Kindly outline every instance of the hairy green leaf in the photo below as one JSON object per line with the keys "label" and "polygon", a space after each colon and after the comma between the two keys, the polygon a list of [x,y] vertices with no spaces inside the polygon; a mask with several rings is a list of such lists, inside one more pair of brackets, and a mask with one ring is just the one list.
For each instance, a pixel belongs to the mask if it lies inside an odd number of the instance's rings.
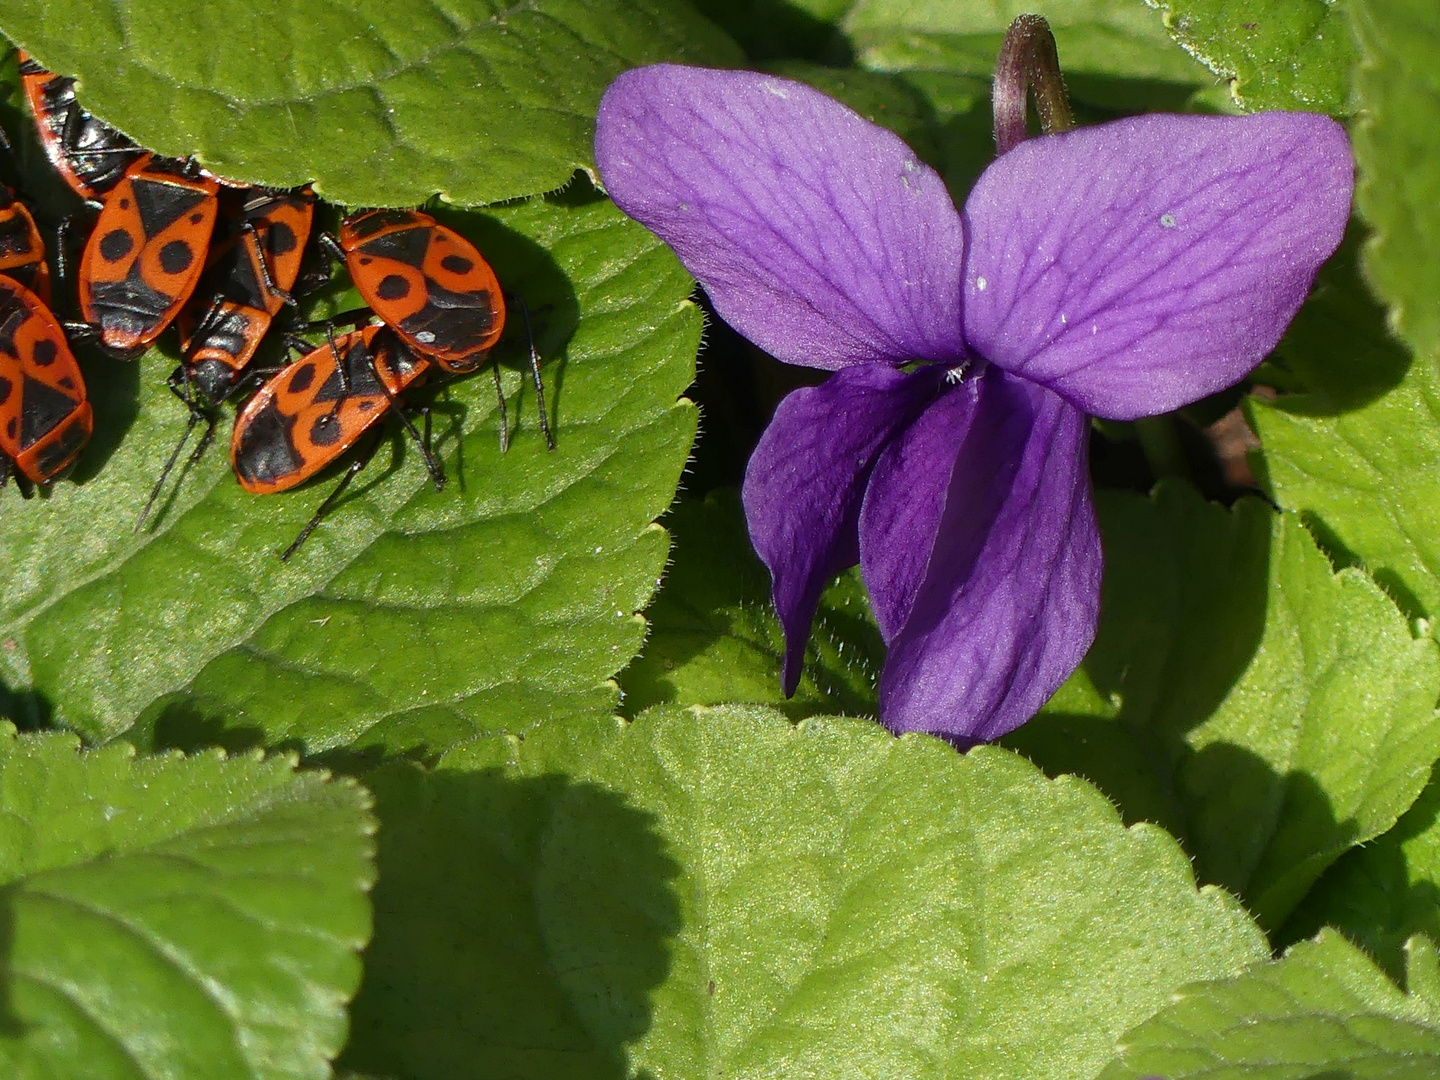
{"label": "hairy green leaf", "polygon": [[[1004,33],[1016,16],[1036,9],[1018,0],[986,5],[936,0],[860,0],[836,18],[862,71],[826,69],[794,64],[771,64],[777,70],[812,83],[910,141],[918,155],[938,169],[959,205],[994,154],[989,84]],[[1063,0],[1042,10],[1054,30],[1066,84],[1082,121],[1101,120],[1122,112],[1186,108],[1213,89],[1211,75],[1169,40],[1159,22],[1138,6],[1114,5],[1098,0]]]}
{"label": "hairy green leaf", "polygon": [[1006,740],[1051,772],[1073,771],[1090,778],[1117,801],[1128,820],[1156,820],[1179,836],[1196,858],[1198,874],[1241,893],[1264,926],[1277,929],[1321,872],[1348,848],[1385,832],[1417,797],[1440,750],[1440,722],[1433,707],[1440,690],[1440,650],[1431,638],[1416,639],[1403,616],[1369,578],[1354,568],[1335,572],[1294,515],[1277,515],[1256,500],[1243,500],[1231,511],[1202,501],[1185,487],[1162,485],[1151,499],[1103,494],[1100,502],[1107,561],[1100,634],[1083,667],[1032,722]]}
{"label": "hairy green leaf", "polygon": [[1285,941],[1311,936],[1323,926],[1334,926],[1369,953],[1396,979],[1403,977],[1405,944],[1414,934],[1425,933],[1433,942],[1440,939],[1440,785],[1434,778],[1395,827],[1372,842],[1347,853],[1317,883],[1282,931]]}
{"label": "hairy green leaf", "polygon": [[1157,19],[1138,4],[1115,4],[1100,0],[1058,0],[1040,9],[1024,0],[982,4],[957,3],[952,0],[858,0],[842,22],[854,43],[860,65],[875,71],[956,74],[990,77],[1006,30],[1017,15],[1039,10],[1052,26],[1068,90],[1078,100],[1098,107],[1130,110],[1180,106],[1213,81],[1209,73],[1172,43]]}
{"label": "hairy green leaf", "polygon": [[1238,977],[1186,987],[1176,1002],[1124,1038],[1121,1057],[1100,1075],[1100,1080],[1139,1080],[1159,1075],[1169,1080],[1421,1080],[1440,1074],[1440,969],[1433,945],[1421,938],[1410,943],[1410,994],[1401,993],[1365,956],[1337,935],[1327,933],[1316,941],[1295,946],[1281,961],[1254,966]]}
{"label": "hairy green leaf", "polygon": [[[1376,4],[1361,1],[1354,5],[1362,54],[1355,81],[1360,113],[1353,135],[1359,173],[1356,202],[1373,232],[1364,250],[1364,272],[1389,311],[1391,328],[1414,355],[1411,361],[1382,332],[1373,304],[1333,308],[1332,332],[1305,341],[1309,393],[1251,406],[1252,418],[1264,446],[1264,470],[1277,502],[1313,517],[1327,546],[1341,558],[1364,565],[1412,616],[1440,616],[1440,368],[1440,159],[1435,155],[1433,134],[1440,124],[1440,80],[1432,56],[1440,35],[1440,11],[1424,0]],[[1359,377],[1372,385],[1360,397],[1345,392]]]}
{"label": "hairy green leaf", "polygon": [[89,1080],[209,1080],[216,1077],[324,1078],[346,1035],[345,1004],[361,979],[359,952],[369,935],[372,843],[368,795],[352,781],[327,781],[322,773],[295,773],[293,759],[222,756],[137,758],[127,745],[80,753],[73,736],[20,735],[7,726],[0,736],[0,920],[4,928],[5,964],[0,973],[0,1073],[11,1078],[85,1077]]}
{"label": "hairy green leaf", "polygon": [[1165,25],[1187,51],[1219,76],[1230,81],[1235,100],[1247,110],[1297,109],[1342,115],[1348,113],[1349,84],[1355,53],[1343,5],[1335,0],[1145,0],[1162,13]]}
{"label": "hairy green leaf", "polygon": [[1440,120],[1440,74],[1433,61],[1440,38],[1440,10],[1423,0],[1359,0],[1351,6],[1361,55],[1356,75],[1356,93],[1362,112],[1353,137],[1358,168],[1357,204],[1376,233],[1367,250],[1366,270],[1391,309],[1393,323],[1401,338],[1432,364],[1440,359],[1440,246],[1440,160],[1434,152],[1434,131]]}
{"label": "hairy green leaf", "polygon": [[1074,777],[1051,781],[1012,753],[985,747],[964,755],[926,736],[893,739],[871,722],[819,720],[793,726],[769,709],[649,710],[629,725],[599,717],[588,724],[545,725],[523,740],[486,739],[451,753],[434,772],[396,762],[372,774],[382,821],[376,931],[344,1061],[364,1073],[458,1080],[474,1077],[815,1077],[844,1075],[1055,1080],[1089,1078],[1111,1054],[1118,1033],[1154,1012],[1184,980],[1229,974],[1265,955],[1264,939],[1227,893],[1195,887],[1188,861],[1173,840],[1151,825],[1124,828],[1103,795]]}
{"label": "hairy green leaf", "polygon": [[156,0],[17,0],[6,5],[0,31],[58,73],[79,76],[82,101],[143,144],[172,156],[193,156],[221,175],[280,187],[313,181],[321,196],[348,205],[414,205],[438,193],[456,204],[473,205],[558,189],[578,167],[591,167],[594,114],[605,86],[626,68],[661,60],[720,65],[739,62],[736,46],[686,4],[652,0],[536,0],[511,5],[490,0],[448,0],[443,4],[398,4],[384,0],[214,0],[193,4]]}
{"label": "hairy green leaf", "polygon": [[738,494],[727,489],[711,493],[704,501],[680,500],[664,521],[673,535],[673,561],[655,603],[645,612],[652,625],[642,653],[620,677],[626,711],[629,716],[657,704],[706,705],[741,702],[770,704],[795,719],[824,712],[873,715],[876,710],[876,679],[885,652],[857,571],[842,574],[823,595],[795,697],[784,699],[779,683],[784,641],[771,604],[769,575],[752,551]]}
{"label": "hairy green leaf", "polygon": [[1252,400],[1247,408],[1263,447],[1263,469],[1267,485],[1282,506],[1302,512],[1337,560],[1364,567],[1409,615],[1427,620],[1440,613],[1440,381],[1424,359],[1414,361],[1399,385],[1355,410],[1336,415],[1317,394],[1294,395],[1269,403]]}
{"label": "hairy green leaf", "polygon": [[86,370],[102,418],[76,478],[0,519],[0,542],[10,554],[0,571],[0,678],[9,685],[8,712],[32,722],[52,715],[95,741],[140,724],[133,738],[152,746],[291,744],[309,753],[352,746],[375,753],[433,754],[476,731],[520,730],[544,717],[614,708],[614,688],[603,684],[637,652],[645,626],[636,613],[648,601],[663,568],[668,537],[651,523],[671,501],[695,431],[694,408],[676,399],[692,378],[701,318],[686,297],[693,286],[667,248],[604,201],[578,193],[450,219],[479,243],[506,286],[531,304],[558,447],[548,453],[536,430],[534,394],[522,385],[524,323],[514,316],[499,348],[515,441],[504,455],[498,449],[495,391],[486,373],[447,385],[434,398],[437,447],[452,477],[444,492],[434,492],[413,450],[397,431],[343,501],[288,564],[277,558],[331,487],[325,480],[282,495],[253,496],[236,487],[221,447],[191,471],[154,528],[132,535],[135,516],[182,426],[183,411],[163,387],[168,361],[155,351],[138,366],[96,365]]}
{"label": "hairy green leaf", "polygon": [[822,61],[837,66],[845,66],[851,58],[848,44],[836,24],[854,0],[695,0],[697,8],[731,34],[751,59],[761,61],[794,58]]}

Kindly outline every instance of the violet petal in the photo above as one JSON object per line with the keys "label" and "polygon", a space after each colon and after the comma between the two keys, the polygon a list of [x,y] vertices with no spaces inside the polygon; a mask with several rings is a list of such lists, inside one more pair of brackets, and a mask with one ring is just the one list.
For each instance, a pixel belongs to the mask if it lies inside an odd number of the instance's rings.
{"label": "violet petal", "polygon": [[894,433],[909,424],[934,394],[938,379],[929,370],[908,375],[886,365],[868,364],[842,369],[820,386],[793,391],[781,403],[748,462],[742,496],[752,543],[771,573],[773,598],[787,641],[782,683],[786,694],[792,694],[799,679],[804,650],[821,592],[831,577],[858,560],[857,523],[864,490],[876,457]]}
{"label": "violet petal", "polygon": [[1320,265],[1337,247],[1349,213],[1354,164],[1344,129],[1327,117],[1302,113],[1266,113],[1240,117],[1148,115],[1026,141],[988,167],[966,201],[965,338],[983,357],[1018,375],[1048,386],[1090,414],[1126,420],[1174,409],[1239,381],[1273,348],[1305,296]]}
{"label": "violet petal", "polygon": [[992,368],[982,376],[969,425],[954,464],[930,559],[904,626],[892,639],[881,679],[880,711],[883,722],[895,732],[926,731],[965,742],[994,739],[1027,721],[1079,664],[1093,639],[1098,613],[1102,555],[1091,497],[1087,463],[1088,420],[1078,410],[1047,389]]}
{"label": "violet petal", "polygon": [[754,343],[786,362],[834,370],[852,363],[959,359],[963,354],[960,317],[961,224],[943,181],[898,138],[804,84],[754,72],[710,70],[662,64],[627,71],[605,93],[597,119],[596,156],[604,186],[619,207],[663,238],[706,290],[721,317]]}
{"label": "violet petal", "polygon": [[859,519],[860,563],[876,620],[887,644],[904,625],[928,565],[957,457],[975,414],[984,380],[972,378],[941,393],[909,426],[897,433],[878,457],[864,496]]}

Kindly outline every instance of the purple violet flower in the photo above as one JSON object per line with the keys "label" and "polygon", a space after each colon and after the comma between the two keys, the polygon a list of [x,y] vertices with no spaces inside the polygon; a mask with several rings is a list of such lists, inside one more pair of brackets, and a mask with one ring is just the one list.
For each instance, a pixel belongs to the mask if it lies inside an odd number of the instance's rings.
{"label": "purple violet flower", "polygon": [[994,739],[1028,720],[1083,659],[1096,631],[1102,559],[1087,470],[1088,415],[1125,420],[1169,411],[1238,382],[1275,346],[1345,229],[1354,167],[1346,135],[1332,119],[1300,112],[1237,117],[1149,115],[1027,140],[989,165],[958,213],[940,177],[895,136],[806,85],[757,73],[655,65],[626,72],[609,87],[599,111],[596,150],[602,181],[618,206],[665,240],[704,287],[722,318],[782,361],[834,371],[825,383],[786,396],[749,462],[742,494],[752,541],[769,570],[787,645],[782,683],[793,693],[820,593],[831,576],[858,561],[888,650],[880,685],[880,718],[893,732],[928,731],[963,742]]}

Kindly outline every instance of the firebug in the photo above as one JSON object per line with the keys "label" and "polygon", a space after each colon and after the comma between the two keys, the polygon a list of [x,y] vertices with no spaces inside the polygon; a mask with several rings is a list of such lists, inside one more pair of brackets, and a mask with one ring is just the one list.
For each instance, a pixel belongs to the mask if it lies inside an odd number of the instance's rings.
{"label": "firebug", "polygon": [[314,197],[308,188],[293,192],[252,188],[247,190],[227,189],[219,195],[224,237],[211,245],[207,267],[197,289],[178,319],[183,354],[181,366],[172,373],[167,384],[190,410],[186,428],[162,470],[136,523],[142,526],[196,425],[204,420],[208,427],[191,455],[191,463],[197,462],[212,441],[218,406],[243,388],[245,371],[280,308],[294,302],[289,292],[298,277],[314,214]]}
{"label": "firebug", "polygon": [[179,319],[184,365],[171,377],[171,384],[190,403],[192,393],[208,405],[220,404],[234,392],[241,376],[281,307],[292,302],[289,292],[295,285],[314,216],[314,197],[307,189],[295,192],[256,189],[225,191],[221,200],[222,213],[229,227],[223,239],[212,245],[205,272]]}
{"label": "firebug", "polygon": [[62,329],[48,307],[30,290],[8,278],[0,276],[0,487],[14,474],[23,494],[30,495],[30,485],[49,483],[68,468],[91,437],[94,418],[79,369]]}
{"label": "firebug", "polygon": [[50,161],[65,181],[82,199],[99,199],[119,183],[130,165],[145,154],[145,150],[124,135],[83,108],[75,97],[75,79],[52,74],[21,52],[20,69],[24,91],[36,121],[41,143]]}
{"label": "firebug", "polygon": [[78,283],[81,314],[103,349],[118,358],[129,359],[144,351],[178,314],[197,286],[217,216],[219,185],[215,179],[189,163],[147,154],[133,163],[106,197],[83,254]]}
{"label": "firebug", "polygon": [[[283,492],[305,481],[339,458],[398,404],[397,397],[424,377],[431,363],[413,353],[389,326],[373,325],[335,337],[306,353],[278,373],[249,400],[237,418],[231,444],[232,465],[242,487],[255,494]],[[379,440],[374,440],[349,468],[292,545],[280,556],[286,560],[298,549],[372,455]],[[439,462],[401,409],[394,409],[414,438],[438,491],[446,479]]]}
{"label": "firebug", "polygon": [[220,195],[223,238],[213,242],[200,284],[179,317],[181,364],[170,376],[170,389],[191,412],[186,427],[150,492],[134,528],[142,527],[198,422],[206,422],[206,430],[190,456],[190,465],[201,459],[215,433],[216,408],[246,386],[245,371],[279,310],[294,301],[289,292],[298,276],[315,209],[315,198],[308,188],[288,193],[254,187],[248,190],[226,189]]}
{"label": "firebug", "polygon": [[28,209],[9,188],[0,184],[0,274],[22,284],[48,305],[51,298],[50,272],[45,259],[44,244],[33,217]]}
{"label": "firebug", "polygon": [[[338,239],[323,235],[320,241],[345,263],[358,292],[381,319],[394,330],[411,350],[449,372],[461,374],[476,371],[503,333],[507,307],[495,273],[473,244],[426,213],[414,210],[382,209],[358,212],[343,220]],[[550,448],[555,448],[546,413],[537,353],[531,348],[532,372],[539,408],[540,427]],[[502,442],[509,434],[504,422],[502,397]]]}

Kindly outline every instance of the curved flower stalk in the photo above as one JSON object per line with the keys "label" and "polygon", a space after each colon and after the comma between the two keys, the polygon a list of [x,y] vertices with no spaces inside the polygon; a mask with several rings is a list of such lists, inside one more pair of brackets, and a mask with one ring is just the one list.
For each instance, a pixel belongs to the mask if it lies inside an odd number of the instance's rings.
{"label": "curved flower stalk", "polygon": [[820,592],[834,573],[858,561],[889,651],[879,686],[881,719],[891,730],[936,732],[961,742],[994,739],[1028,720],[1080,662],[1094,637],[1103,560],[1087,471],[1088,415],[1127,420],[1172,410],[1237,382],[1275,346],[1341,236],[1350,206],[1354,167],[1344,131],[1329,118],[1294,112],[1235,117],[1149,115],[1027,140],[989,165],[958,213],[940,178],[894,135],[803,84],[761,74],[659,65],[628,71],[608,89],[599,112],[596,147],[602,180],[618,206],[662,237],[705,288],[722,318],[782,361],[834,371],[825,383],[784,399],[748,465],[743,494],[752,541],[772,575],[774,600],[786,634],[784,689],[793,692]]}

